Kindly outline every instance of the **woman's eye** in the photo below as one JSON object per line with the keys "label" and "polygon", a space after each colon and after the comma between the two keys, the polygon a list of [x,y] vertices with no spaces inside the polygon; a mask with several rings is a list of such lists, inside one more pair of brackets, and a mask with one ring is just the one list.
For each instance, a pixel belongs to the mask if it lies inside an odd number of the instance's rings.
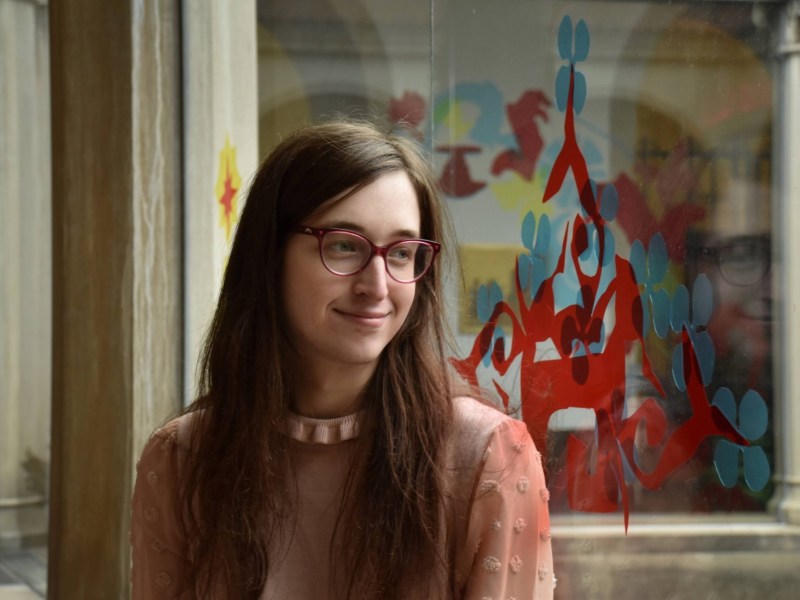
{"label": "woman's eye", "polygon": [[327,246],[328,250],[331,252],[343,254],[356,252],[356,249],[354,243],[346,240],[339,240],[333,242]]}
{"label": "woman's eye", "polygon": [[399,247],[392,248],[389,254],[390,259],[398,261],[408,261],[412,259],[413,255],[412,249],[406,246],[397,246]]}

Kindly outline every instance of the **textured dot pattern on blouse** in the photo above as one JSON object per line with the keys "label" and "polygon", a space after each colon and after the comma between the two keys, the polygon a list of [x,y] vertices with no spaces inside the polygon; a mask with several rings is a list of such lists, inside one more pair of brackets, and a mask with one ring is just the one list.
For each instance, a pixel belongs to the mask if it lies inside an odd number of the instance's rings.
{"label": "textured dot pattern on blouse", "polygon": [[[541,459],[523,423],[497,414],[493,409],[487,420],[487,409],[468,399],[469,423],[488,423],[477,428],[477,436],[462,436],[453,443],[459,457],[466,451],[474,453],[468,465],[470,476],[457,490],[473,489],[472,499],[465,505],[459,527],[464,537],[453,566],[458,584],[452,597],[462,600],[552,600],[554,586],[548,505],[549,497],[542,470]],[[131,576],[135,600],[187,599],[192,597],[184,575],[188,570],[189,545],[177,525],[175,489],[188,450],[177,442],[177,432],[189,422],[183,416],[152,435],[137,466],[137,479],[132,506],[131,539],[135,559]],[[358,419],[356,415],[337,420],[312,420],[291,417],[285,432],[305,447],[319,448],[321,453],[313,455],[323,461],[325,445],[340,445],[358,436]],[[294,573],[305,572],[319,567],[298,564],[292,567]],[[306,594],[297,597],[320,597]]]}
{"label": "textured dot pattern on blouse", "polygon": [[177,519],[174,513],[174,488],[172,483],[177,481],[177,473],[182,456],[177,447],[177,426],[173,423],[152,435],[137,466],[137,484],[133,494],[130,538],[135,558],[131,576],[135,598],[146,598],[156,600],[186,598],[190,597],[181,582],[180,578],[185,562],[186,545],[177,528]]}
{"label": "textured dot pattern on blouse", "polygon": [[502,423],[493,433],[483,454],[483,461],[471,512],[468,541],[474,549],[478,570],[473,570],[467,582],[465,597],[479,599],[489,598],[496,599],[520,598],[551,599],[553,594],[552,561],[548,504],[549,499],[541,464],[541,457],[522,422],[510,420]]}

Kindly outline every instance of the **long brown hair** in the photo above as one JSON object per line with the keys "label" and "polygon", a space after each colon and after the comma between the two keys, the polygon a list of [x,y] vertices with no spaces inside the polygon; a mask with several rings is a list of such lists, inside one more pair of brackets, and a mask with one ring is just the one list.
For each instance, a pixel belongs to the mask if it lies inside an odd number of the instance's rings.
{"label": "long brown hair", "polygon": [[[426,161],[411,141],[385,133],[366,123],[334,122],[305,128],[284,139],[259,168],[251,187],[236,232],[217,307],[200,360],[200,397],[187,410],[195,412],[191,436],[192,450],[179,491],[182,506],[192,506],[182,523],[193,543],[191,576],[197,597],[211,597],[221,588],[229,598],[258,598],[276,558],[268,551],[290,537],[296,490],[288,459],[288,440],[281,430],[293,391],[285,357],[287,338],[282,322],[280,282],[287,233],[331,198],[344,197],[389,172],[404,171],[418,194],[422,237],[441,241],[446,234],[441,203]],[[341,597],[407,598],[416,584],[442,566],[443,521],[441,464],[452,408],[446,357],[448,339],[443,321],[441,263],[417,283],[415,302],[403,327],[385,349],[364,394],[364,420],[331,545],[343,550],[331,553],[331,573],[344,574],[330,584]]]}

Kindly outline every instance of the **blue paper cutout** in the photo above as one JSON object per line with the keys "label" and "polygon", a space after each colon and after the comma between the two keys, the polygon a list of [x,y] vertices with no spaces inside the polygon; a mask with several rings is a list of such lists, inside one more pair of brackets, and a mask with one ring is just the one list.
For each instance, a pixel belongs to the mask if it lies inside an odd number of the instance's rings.
{"label": "blue paper cutout", "polygon": [[561,112],[565,112],[567,107],[570,81],[570,68],[565,66],[561,66],[557,73],[555,81],[555,92],[557,108]]}
{"label": "blue paper cutout", "polygon": [[[555,90],[557,108],[561,113],[566,110],[570,84],[570,74],[576,63],[587,60],[590,44],[590,36],[588,28],[584,21],[580,20],[576,26],[573,34],[572,19],[566,15],[562,20],[559,27],[557,43],[559,55],[562,60],[567,60],[570,66],[562,66],[557,73],[555,83]],[[573,112],[580,115],[585,105],[587,94],[587,84],[585,76],[575,69],[574,74],[573,101]]]}
{"label": "blue paper cutout", "polygon": [[572,60],[575,63],[585,61],[588,57],[590,45],[590,36],[588,27],[582,18],[577,24],[575,28],[575,48]]}
{"label": "blue paper cutout", "polygon": [[749,440],[757,440],[766,433],[768,425],[768,412],[766,404],[760,394],[754,390],[748,389],[743,396],[739,406],[739,427],[740,431],[745,438]]}
{"label": "blue paper cutout", "polygon": [[476,308],[477,316],[481,322],[486,323],[490,318],[495,307],[503,298],[502,290],[496,282],[492,281],[489,287],[483,284],[479,287]]}
{"label": "blue paper cutout", "polygon": [[537,226],[535,215],[529,211],[523,219],[521,235],[522,244],[528,250],[528,254],[521,254],[518,259],[520,288],[529,290],[531,299],[533,299],[541,286],[549,276],[545,262],[549,250],[551,231],[548,215],[541,215]]}
{"label": "blue paper cutout", "polygon": [[637,282],[644,285],[642,296],[643,322],[643,332],[645,336],[649,333],[651,318],[656,335],[661,338],[665,337],[669,327],[670,298],[665,289],[659,287],[667,273],[668,259],[665,240],[660,233],[655,233],[650,240],[649,250],[645,252],[644,248],[639,240],[635,240],[631,247],[630,260]]}
{"label": "blue paper cutout", "polygon": [[[711,283],[707,276],[701,274],[695,280],[691,296],[691,308],[689,304],[689,291],[682,285],[677,287],[673,296],[670,311],[670,323],[672,330],[678,333],[684,330],[688,332],[700,369],[703,385],[708,385],[712,378],[715,359],[715,349],[710,335],[705,328],[709,323],[713,309],[713,297]],[[683,344],[678,344],[673,351],[672,373],[674,382],[680,391],[685,391],[685,387],[683,363]]]}
{"label": "blue paper cutout", "polygon": [[[769,482],[771,470],[764,448],[757,446],[743,446],[732,443],[725,439],[719,439],[714,454],[714,465],[722,484],[729,488],[735,486],[739,478],[739,455],[742,455],[744,478],[749,488],[756,492],[762,490]],[[766,433],[768,422],[768,409],[761,395],[751,389],[744,394],[738,408],[732,392],[728,387],[722,387],[715,393],[712,405],[718,407],[731,424],[750,442],[757,440]]]}
{"label": "blue paper cutout", "polygon": [[600,214],[606,221],[610,221],[614,220],[618,212],[619,200],[618,192],[616,188],[613,184],[606,184],[603,189],[600,200]]}
{"label": "blue paper cutout", "polygon": [[567,15],[562,20],[560,24],[557,39],[557,44],[560,58],[572,62],[572,40],[573,30],[571,18]]}

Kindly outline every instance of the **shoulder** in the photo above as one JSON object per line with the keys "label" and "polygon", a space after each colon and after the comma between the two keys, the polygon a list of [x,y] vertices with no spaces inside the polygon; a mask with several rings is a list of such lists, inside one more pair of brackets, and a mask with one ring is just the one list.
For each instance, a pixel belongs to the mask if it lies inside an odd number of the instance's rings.
{"label": "shoulder", "polygon": [[453,411],[454,415],[453,428],[453,434],[458,437],[487,440],[494,433],[518,429],[526,429],[525,424],[521,421],[510,416],[494,405],[468,396],[463,396],[453,399]]}
{"label": "shoulder", "polygon": [[529,437],[525,423],[506,414],[492,404],[470,397],[463,396],[453,399],[453,420],[450,437],[451,461],[455,461],[456,466],[466,467],[480,463],[486,450],[494,440],[508,438],[512,444],[521,440],[526,444]]}
{"label": "shoulder", "polygon": [[168,457],[174,457],[180,455],[185,455],[189,448],[190,428],[195,418],[195,413],[188,413],[173,419],[153,432],[144,447],[139,462],[146,463],[154,461],[159,462]]}
{"label": "shoulder", "polygon": [[136,466],[136,480],[133,493],[133,522],[148,530],[165,525],[159,524],[160,516],[168,514],[174,516],[175,508],[173,504],[175,495],[187,457],[188,426],[192,421],[192,414],[186,414],[172,420],[152,433],[142,451]]}
{"label": "shoulder", "polygon": [[137,474],[132,496],[129,539],[132,546],[132,566],[131,577],[134,598],[161,598],[165,592],[179,589],[184,585],[180,580],[184,573],[183,562],[188,552],[186,539],[182,524],[185,513],[180,502],[179,488],[183,465],[187,455],[185,439],[192,417],[187,414],[173,420],[153,432],[144,447],[137,465]]}

